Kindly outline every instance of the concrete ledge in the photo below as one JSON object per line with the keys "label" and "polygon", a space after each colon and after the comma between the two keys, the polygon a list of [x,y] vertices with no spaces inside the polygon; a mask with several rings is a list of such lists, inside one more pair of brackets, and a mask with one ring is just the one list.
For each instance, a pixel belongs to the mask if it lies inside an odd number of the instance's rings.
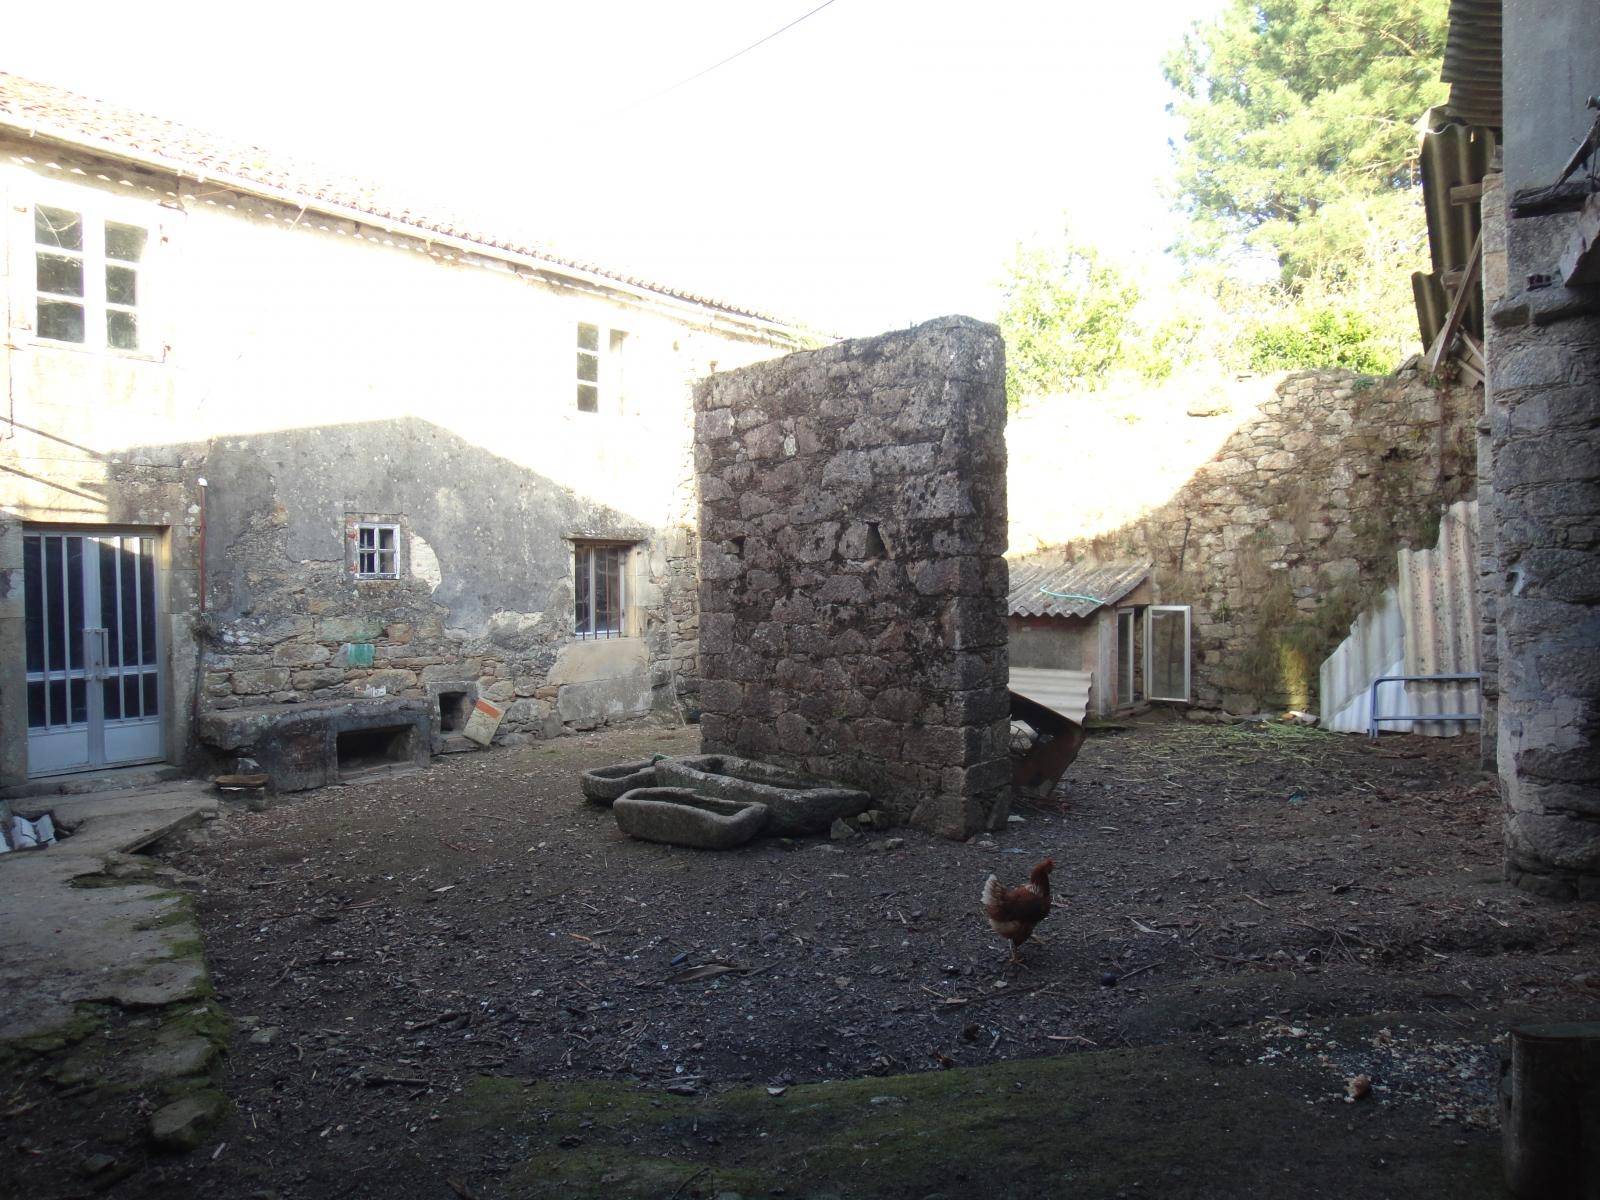
{"label": "concrete ledge", "polygon": [[[429,704],[422,700],[383,696],[322,704],[284,705],[203,713],[198,722],[198,738],[209,748],[235,761],[239,756],[253,758],[278,791],[296,791],[319,787],[378,767],[426,766],[430,755],[433,714]],[[371,744],[355,744],[347,735],[364,735]],[[377,736],[387,730],[394,735],[380,746]]]}

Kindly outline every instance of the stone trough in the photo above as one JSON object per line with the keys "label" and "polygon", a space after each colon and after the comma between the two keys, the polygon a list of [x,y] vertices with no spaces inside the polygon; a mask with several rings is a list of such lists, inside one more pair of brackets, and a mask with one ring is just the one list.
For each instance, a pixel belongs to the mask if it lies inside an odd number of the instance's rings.
{"label": "stone trough", "polygon": [[664,759],[656,764],[656,780],[662,785],[693,790],[702,795],[731,801],[764,805],[771,812],[764,833],[775,836],[797,836],[827,832],[835,819],[852,818],[871,807],[871,794],[827,781],[810,778],[759,761],[727,755],[702,755]]}
{"label": "stone trough", "polygon": [[768,821],[769,811],[764,804],[723,799],[676,787],[649,787],[634,789],[617,798],[612,806],[618,826],[632,837],[669,844],[716,850],[732,849],[744,844],[760,833]]}
{"label": "stone trough", "polygon": [[580,777],[580,784],[585,798],[595,804],[610,806],[626,792],[636,789],[653,788],[657,782],[655,767],[657,759],[647,759],[583,771]]}

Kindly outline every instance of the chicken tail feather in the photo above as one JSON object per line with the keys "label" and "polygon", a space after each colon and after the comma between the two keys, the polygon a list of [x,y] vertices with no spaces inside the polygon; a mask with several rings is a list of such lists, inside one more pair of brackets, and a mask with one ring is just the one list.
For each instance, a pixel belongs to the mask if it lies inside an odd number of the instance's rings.
{"label": "chicken tail feather", "polygon": [[1003,887],[992,873],[985,881],[981,895],[980,904],[986,908],[998,902],[1003,892]]}

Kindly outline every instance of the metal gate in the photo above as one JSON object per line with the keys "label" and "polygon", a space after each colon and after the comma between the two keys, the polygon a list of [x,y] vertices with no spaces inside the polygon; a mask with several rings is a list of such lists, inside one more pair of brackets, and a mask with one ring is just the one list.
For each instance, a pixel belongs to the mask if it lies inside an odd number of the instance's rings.
{"label": "metal gate", "polygon": [[148,534],[30,530],[24,533],[24,563],[29,775],[36,776],[161,760],[164,746],[162,714],[165,696],[157,605],[156,539]]}

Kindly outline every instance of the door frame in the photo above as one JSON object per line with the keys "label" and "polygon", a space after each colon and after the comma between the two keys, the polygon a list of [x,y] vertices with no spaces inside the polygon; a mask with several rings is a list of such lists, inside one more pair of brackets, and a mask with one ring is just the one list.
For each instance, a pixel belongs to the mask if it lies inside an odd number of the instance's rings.
{"label": "door frame", "polygon": [[[1191,703],[1192,694],[1192,605],[1160,605],[1152,604],[1144,608],[1145,699],[1149,700],[1176,703]],[[1156,696],[1154,686],[1154,632],[1156,621],[1152,618],[1159,613],[1181,613],[1183,617],[1183,696]]]}
{"label": "door frame", "polygon": [[[20,733],[21,778],[26,780],[62,777],[66,775],[172,761],[175,726],[173,710],[174,689],[168,630],[169,604],[170,527],[121,523],[96,525],[72,522],[22,521],[15,525],[18,588],[14,588],[17,636],[12,642],[18,647],[5,667],[7,682],[13,677],[20,686],[4,689],[18,698],[8,715]],[[154,633],[160,749],[154,755],[110,763],[100,762],[43,771],[34,770],[30,762],[30,730],[27,717],[26,680],[25,578],[22,568],[22,542],[27,535],[100,537],[135,536],[150,541],[153,572]],[[89,738],[92,759],[97,745],[103,759],[105,730],[103,719],[97,737],[91,723]],[[98,710],[102,702],[92,687],[86,690],[91,711]]]}

